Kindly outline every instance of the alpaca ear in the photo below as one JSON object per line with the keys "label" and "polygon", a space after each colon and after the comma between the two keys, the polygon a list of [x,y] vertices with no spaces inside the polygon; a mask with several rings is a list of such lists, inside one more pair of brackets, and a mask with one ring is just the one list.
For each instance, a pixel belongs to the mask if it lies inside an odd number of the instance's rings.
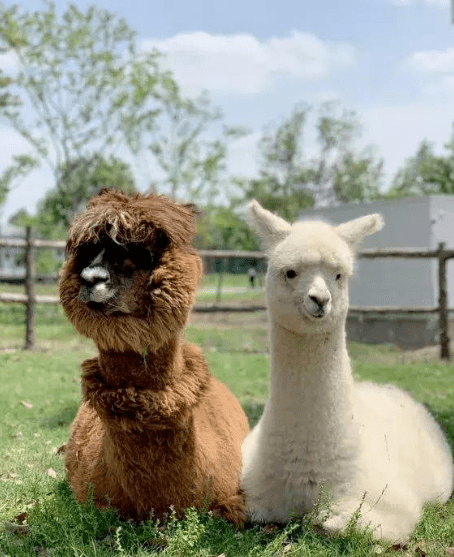
{"label": "alpaca ear", "polygon": [[247,206],[248,218],[252,228],[254,229],[261,239],[265,249],[269,249],[287,237],[291,229],[291,225],[281,218],[273,214],[269,211],[263,208],[256,200],[252,200]]}
{"label": "alpaca ear", "polygon": [[379,214],[373,214],[355,219],[339,225],[335,228],[340,237],[344,239],[353,249],[362,241],[364,237],[375,233],[383,228],[384,222],[382,216]]}

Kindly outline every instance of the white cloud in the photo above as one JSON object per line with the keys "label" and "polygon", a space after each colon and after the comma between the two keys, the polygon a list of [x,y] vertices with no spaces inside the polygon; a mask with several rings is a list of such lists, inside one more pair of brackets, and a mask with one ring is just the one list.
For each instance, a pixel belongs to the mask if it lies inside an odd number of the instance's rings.
{"label": "white cloud", "polygon": [[227,93],[254,94],[266,91],[281,79],[306,80],[321,80],[332,72],[351,67],[355,62],[354,49],[348,44],[323,41],[313,34],[294,32],[287,37],[280,38],[274,37],[263,41],[250,34],[214,35],[203,32],[178,34],[165,40],[145,40],[142,45],[144,49],[156,48],[166,54],[168,66],[173,71],[178,82],[193,93],[204,89]]}
{"label": "white cloud", "polygon": [[438,50],[416,51],[406,61],[410,68],[421,72],[442,73],[454,72],[454,48],[449,48],[442,51]]}
{"label": "white cloud", "polygon": [[430,97],[439,101],[445,100],[451,102],[454,98],[454,48],[448,48],[445,50],[438,50],[416,51],[404,60],[403,68],[409,70],[414,73],[415,84],[423,95]]}

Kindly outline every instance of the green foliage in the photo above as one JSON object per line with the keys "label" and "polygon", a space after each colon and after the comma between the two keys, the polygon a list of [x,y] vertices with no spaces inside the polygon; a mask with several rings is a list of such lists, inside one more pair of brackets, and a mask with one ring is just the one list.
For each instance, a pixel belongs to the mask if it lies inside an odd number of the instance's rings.
{"label": "green foliage", "polygon": [[[34,158],[47,164],[54,174],[56,189],[63,193],[74,171],[76,182],[82,172],[80,161],[93,162],[98,155],[104,157],[112,153],[120,144],[124,144],[141,118],[147,117],[147,123],[151,126],[160,109],[160,98],[176,86],[170,74],[159,70],[157,53],[136,53],[135,33],[124,20],[107,11],[91,6],[84,12],[71,3],[60,17],[53,2],[47,2],[43,10],[31,13],[20,10],[18,6],[6,7],[1,3],[0,39],[5,47],[15,54],[19,67],[13,86],[23,100],[22,106],[8,105],[0,106],[0,113],[7,121],[32,147]],[[16,162],[8,172],[20,172],[20,166]],[[22,117],[23,110],[27,115],[27,122]]]}
{"label": "green foliage", "polygon": [[205,208],[197,219],[197,235],[195,239],[195,246],[200,249],[248,250],[251,251],[259,250],[259,246],[257,238],[243,217],[242,219],[232,207],[213,206]]}
{"label": "green foliage", "polygon": [[61,267],[63,258],[63,255],[60,251],[60,254],[54,250],[50,249],[40,249],[35,258],[35,272],[39,275],[56,275]]}
{"label": "green foliage", "polygon": [[22,179],[32,171],[37,165],[37,160],[29,155],[17,155],[12,158],[14,162],[3,171],[0,176],[0,205],[3,204],[8,194],[16,182]]}
{"label": "green foliage", "polygon": [[372,148],[366,148],[358,155],[352,152],[347,151],[341,156],[333,170],[332,182],[335,195],[338,201],[343,203],[354,202],[366,202],[381,198],[379,186],[381,180],[383,168],[383,160],[377,161]]}
{"label": "green foliage", "polygon": [[112,156],[106,158],[99,155],[94,155],[88,159],[84,158],[69,161],[60,169],[57,187],[49,191],[39,203],[36,223],[43,236],[50,237],[65,236],[66,230],[75,214],[83,209],[88,199],[97,194],[104,188],[113,188],[130,194],[136,191],[134,179],[131,169],[126,163]]}
{"label": "green foliage", "polygon": [[[15,81],[9,76],[4,74],[4,73],[0,68],[0,109],[6,107],[16,106],[20,104],[20,100],[19,97],[11,93],[11,89]],[[11,41],[18,43],[18,37],[14,37],[14,27],[13,25],[10,31]],[[0,46],[0,54],[8,53],[8,49],[4,46]],[[0,3],[0,8],[2,7]]]}
{"label": "green foliage", "polygon": [[[10,92],[6,91],[7,92],[0,92],[0,108],[10,106],[14,106],[20,103],[19,99],[13,96]],[[8,88],[14,83],[11,77],[4,75],[3,71],[0,68],[0,91],[5,90],[3,89]],[[2,49],[0,49],[0,53],[2,53]]]}
{"label": "green foliage", "polygon": [[289,117],[275,129],[266,131],[260,143],[262,158],[262,164],[259,177],[239,184],[247,199],[256,198],[268,209],[278,213],[288,220],[294,220],[301,209],[319,204],[323,205],[350,202],[368,201],[378,197],[383,163],[376,156],[371,147],[358,151],[354,146],[354,141],[360,134],[360,125],[354,112],[342,111],[334,103],[326,103],[320,107],[316,126],[318,134],[318,154],[313,158],[309,159],[305,156],[303,148],[305,128],[310,110],[308,106],[296,106]]}
{"label": "green foliage", "polygon": [[358,151],[353,143],[361,136],[361,125],[355,112],[343,109],[336,103],[321,104],[317,123],[318,139],[320,150],[318,156],[311,161],[311,167],[310,171],[315,200],[317,204],[331,205],[341,203],[370,201],[380,196],[379,187],[382,175],[383,161],[376,158],[374,148],[370,146]]}
{"label": "green foliage", "polygon": [[13,225],[17,227],[22,228],[29,226],[36,226],[36,221],[35,217],[31,216],[25,208],[20,209],[10,217],[8,222]]}
{"label": "green foliage", "polygon": [[[183,98],[171,73],[161,70],[159,52],[137,52],[135,33],[124,20],[107,11],[91,6],[84,12],[71,3],[60,17],[53,2],[48,2],[43,10],[30,13],[13,6],[7,8],[0,4],[4,16],[0,23],[0,38],[5,47],[15,53],[19,62],[19,71],[13,87],[24,98],[24,107],[0,105],[0,112],[14,129],[30,143],[37,161],[46,163],[54,173],[55,187],[41,203],[39,221],[44,234],[59,235],[84,200],[98,189],[94,185],[86,188],[81,179],[98,159],[112,154],[119,145],[128,146],[141,162],[147,152],[164,172],[164,180],[149,187],[181,200],[192,201],[204,206],[212,204],[226,184],[226,160],[228,143],[245,134],[243,129],[221,126],[222,114],[212,107],[206,94],[192,100]],[[5,184],[11,174],[24,174],[15,160],[4,176]],[[34,116],[26,121],[22,117],[22,107]],[[121,179],[113,179],[108,179],[115,187]],[[123,180],[123,189],[128,187],[129,180]]]}
{"label": "green foliage", "polygon": [[[8,109],[2,111],[4,116],[10,123],[49,163],[54,172],[67,161],[84,155],[94,142],[100,142],[101,146],[115,142],[118,131],[118,117],[113,106],[118,94],[118,87],[125,84],[127,68],[123,51],[132,48],[134,35],[124,21],[106,12],[92,7],[84,14],[71,4],[59,20],[54,3],[48,3],[45,10],[32,13],[20,12],[16,5],[2,11],[6,15],[0,26],[0,35],[3,41],[16,55],[20,64],[16,85],[34,110],[35,121],[24,123],[18,110]],[[15,33],[11,31],[11,27],[19,29],[22,39],[18,45],[14,39]]]}
{"label": "green foliage", "polygon": [[224,127],[221,131],[217,130],[223,115],[218,109],[212,107],[206,93],[194,99],[182,98],[179,89],[176,85],[162,100],[162,111],[156,121],[149,122],[150,118],[145,115],[135,127],[132,136],[133,142],[131,146],[140,155],[145,149],[151,153],[164,174],[164,178],[152,187],[176,199],[190,201],[202,207],[206,207],[213,203],[220,193],[220,188],[225,185],[226,157],[229,143],[245,134],[243,129]]}
{"label": "green foliage", "polygon": [[314,205],[314,197],[309,185],[310,178],[302,150],[303,134],[309,108],[305,106],[296,106],[287,120],[274,129],[268,129],[263,136],[259,145],[261,153],[262,161],[259,177],[239,184],[244,188],[245,198],[250,199],[255,198],[266,208],[281,215],[288,220],[294,220],[300,209]]}
{"label": "green foliage", "polygon": [[[114,156],[106,157],[95,155],[88,159],[82,158],[70,162],[60,169],[59,186],[50,190],[38,204],[37,214],[32,216],[24,208],[18,211],[8,220],[12,224],[19,227],[32,226],[38,235],[45,238],[65,238],[68,227],[74,215],[83,209],[88,199],[97,194],[104,188],[113,188],[130,194],[136,191],[135,180],[129,165]],[[61,261],[56,260],[51,251],[41,250],[36,255],[37,272],[53,272],[57,270]]]}
{"label": "green foliage", "polygon": [[448,194],[454,194],[454,126],[451,140],[445,145],[445,154],[439,155],[435,155],[432,145],[425,140],[421,142],[415,155],[406,160],[404,164],[397,172],[394,178],[390,190],[386,193],[386,197],[394,198],[415,195]]}

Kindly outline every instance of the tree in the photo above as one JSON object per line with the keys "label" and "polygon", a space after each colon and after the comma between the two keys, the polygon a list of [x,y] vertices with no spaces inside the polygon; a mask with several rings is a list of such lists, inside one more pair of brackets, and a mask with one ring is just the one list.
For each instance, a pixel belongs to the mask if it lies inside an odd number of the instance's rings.
{"label": "tree", "polygon": [[36,159],[35,159],[29,155],[18,155],[13,157],[13,163],[9,165],[2,173],[0,176],[0,206],[3,204],[7,196],[14,185],[17,181],[23,179],[32,169],[36,167],[37,163]]}
{"label": "tree", "polygon": [[[18,96],[11,92],[11,88],[15,81],[9,76],[4,75],[4,73],[0,68],[0,108],[3,107],[16,106],[20,104],[20,100]],[[11,22],[9,33],[9,43],[14,43],[17,48],[21,45],[21,39],[16,26]],[[0,46],[0,54],[4,54],[8,52],[8,48],[5,46]],[[2,8],[1,3],[0,8]]]}
{"label": "tree", "polygon": [[162,101],[162,111],[157,119],[153,114],[151,124],[145,115],[135,127],[132,136],[131,148],[142,157],[144,149],[150,151],[164,174],[164,178],[159,184],[159,190],[174,198],[189,200],[202,206],[209,206],[214,202],[220,191],[227,153],[228,143],[232,140],[242,136],[246,133],[243,129],[224,126],[218,137],[213,137],[212,129],[222,118],[221,111],[211,107],[209,99],[205,93],[195,99],[187,99],[182,97],[177,85]]}
{"label": "tree", "polygon": [[396,172],[389,190],[386,194],[387,197],[399,197],[417,195],[444,194],[454,194],[454,125],[451,140],[444,146],[447,154],[441,155],[435,155],[432,145],[427,140],[423,140],[418,147],[415,155],[407,159],[401,168]]}
{"label": "tree", "polygon": [[25,208],[21,208],[9,218],[9,224],[18,227],[34,226],[36,223],[36,217],[31,216]]}
{"label": "tree", "polygon": [[[13,79],[9,76],[5,75],[4,73],[0,68],[0,107],[14,106],[20,104],[19,99],[11,94],[9,90],[13,83]],[[6,52],[6,49],[0,47],[0,54]]]}
{"label": "tree", "polygon": [[84,14],[73,4],[58,18],[54,3],[47,3],[47,9],[33,13],[21,12],[17,6],[7,8],[1,5],[0,36],[2,43],[16,55],[19,67],[14,83],[23,100],[23,108],[27,110],[27,122],[22,117],[23,110],[16,106],[8,105],[0,107],[0,113],[19,134],[29,142],[36,158],[50,167],[54,175],[57,190],[62,189],[69,179],[73,161],[96,162],[97,155],[111,155],[120,144],[124,144],[134,125],[146,114],[149,122],[159,114],[159,101],[176,86],[170,74],[159,69],[157,52],[136,53],[135,34],[123,19],[91,5]]}
{"label": "tree", "polygon": [[25,99],[26,108],[34,112],[34,119],[25,121],[22,117],[23,112],[16,107],[0,107],[0,113],[33,146],[35,158],[49,166],[53,173],[57,190],[62,189],[75,161],[96,162],[96,154],[103,156],[111,155],[119,145],[127,147],[142,160],[144,152],[149,152],[165,174],[158,190],[180,198],[210,205],[224,184],[228,141],[242,134],[241,130],[224,127],[220,133],[210,125],[220,125],[221,113],[211,107],[205,94],[194,100],[184,99],[171,73],[159,69],[160,56],[159,52],[140,53],[136,51],[135,34],[123,19],[92,6],[84,13],[71,4],[59,19],[53,3],[48,3],[46,10],[33,13],[21,12],[17,7],[3,8],[0,24],[0,37],[3,43],[16,54],[20,66],[16,86]]}
{"label": "tree", "polygon": [[[0,176],[0,206],[4,203],[15,181],[24,177],[36,166],[36,161],[29,155],[13,156],[13,162],[4,170]],[[0,109],[10,107],[14,107],[20,105],[20,98],[10,91],[14,82],[12,78],[8,76],[0,69]],[[7,52],[6,47],[0,47],[0,55]]]}
{"label": "tree", "polygon": [[318,157],[313,160],[311,175],[315,201],[316,205],[334,205],[340,203],[369,201],[380,196],[380,191],[379,187],[383,172],[383,159],[377,159],[373,147],[369,146],[359,151],[355,150],[354,141],[361,136],[361,127],[355,111],[342,110],[338,103],[329,102],[321,105],[317,122],[318,140],[320,151]]}
{"label": "tree", "polygon": [[307,106],[300,105],[294,108],[289,118],[279,125],[276,129],[268,128],[261,139],[259,145],[261,157],[261,167],[258,178],[253,179],[239,185],[246,189],[246,199],[257,198],[267,209],[277,212],[287,219],[293,220],[300,209],[314,205],[314,196],[309,187],[310,176],[308,167],[303,155],[302,148],[304,127],[309,109]]}
{"label": "tree", "polygon": [[97,194],[104,188],[113,188],[130,194],[136,191],[135,181],[130,167],[124,162],[112,156],[105,158],[97,155],[88,159],[80,158],[69,162],[60,169],[58,181],[60,186],[49,191],[38,205],[38,210],[36,218],[36,224],[41,233],[46,237],[64,235],[74,216],[81,211],[89,198]]}
{"label": "tree", "polygon": [[232,207],[218,206],[212,206],[205,209],[197,219],[197,235],[195,239],[195,246],[199,249],[247,250],[254,251],[260,249],[259,241],[243,217],[242,219]]}
{"label": "tree", "polygon": [[332,103],[328,103],[321,106],[316,124],[318,153],[313,159],[305,156],[303,148],[305,128],[310,108],[304,105],[296,106],[289,117],[276,128],[266,131],[259,144],[262,159],[259,177],[240,184],[246,199],[257,198],[265,208],[280,213],[286,220],[294,220],[302,208],[318,205],[331,205],[340,203],[366,201],[378,197],[383,163],[376,156],[372,148],[368,147],[359,151],[355,150],[354,141],[360,134],[360,127],[356,115],[352,112],[343,111],[339,113],[338,105]]}
{"label": "tree", "polygon": [[[36,215],[30,215],[26,209],[20,209],[8,220],[12,224],[19,227],[32,226],[39,235],[46,238],[64,238],[71,220],[78,212],[82,210],[87,200],[98,193],[102,188],[114,188],[130,194],[136,191],[134,179],[131,169],[126,163],[112,156],[105,159],[99,155],[89,160],[81,159],[70,162],[69,168],[63,166],[59,180],[60,187],[51,189],[39,203]],[[36,256],[36,272],[44,274],[55,273],[61,265],[61,260],[52,249],[39,250]]]}

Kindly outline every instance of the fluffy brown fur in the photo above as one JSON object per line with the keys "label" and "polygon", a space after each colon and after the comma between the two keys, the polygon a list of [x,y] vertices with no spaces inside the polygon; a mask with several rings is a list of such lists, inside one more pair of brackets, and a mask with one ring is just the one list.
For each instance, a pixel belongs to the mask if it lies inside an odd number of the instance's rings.
{"label": "fluffy brown fur", "polygon": [[[67,247],[68,256],[60,276],[60,291],[63,308],[78,331],[94,340],[99,350],[98,358],[86,360],[82,365],[83,402],[75,419],[65,452],[69,483],[77,498],[84,501],[93,485],[95,502],[101,507],[111,503],[125,518],[144,519],[152,513],[161,517],[172,505],[178,514],[190,506],[211,510],[238,525],[244,520],[244,501],[238,485],[241,462],[241,444],[248,430],[247,419],[237,400],[225,386],[210,375],[200,350],[183,340],[183,329],[192,306],[201,271],[201,261],[191,244],[195,229],[192,210],[157,195],[129,197],[120,193],[105,191],[90,201],[86,212],[77,218],[70,231]],[[93,277],[106,283],[98,288]]]}

